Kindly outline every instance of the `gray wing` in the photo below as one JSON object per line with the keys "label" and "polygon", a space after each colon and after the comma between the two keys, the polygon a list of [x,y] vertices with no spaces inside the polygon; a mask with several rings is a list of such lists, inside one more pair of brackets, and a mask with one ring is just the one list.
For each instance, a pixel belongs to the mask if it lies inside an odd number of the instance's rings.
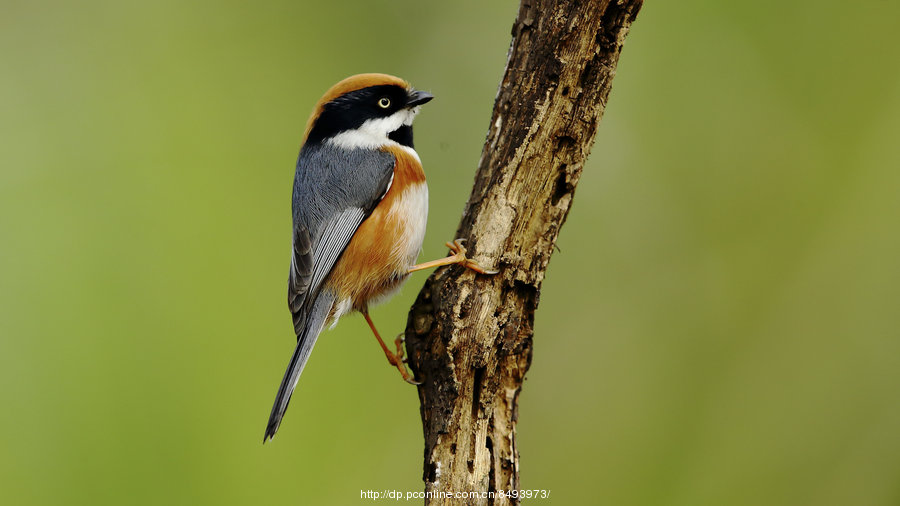
{"label": "gray wing", "polygon": [[288,287],[288,304],[293,314],[299,311],[305,295],[308,291],[312,278],[313,258],[311,240],[308,230],[304,227],[299,228],[295,227],[292,242],[292,251]]}
{"label": "gray wing", "polygon": [[[311,246],[305,229],[299,229],[305,233],[299,234],[295,233],[294,249],[289,280],[289,304],[293,317],[295,332],[299,339],[305,319],[304,303],[307,299],[306,294],[316,292],[361,223],[368,214],[364,208],[353,207],[344,210],[338,214],[331,217],[323,226],[324,232],[314,247]],[[302,247],[297,247],[298,242]]]}
{"label": "gray wing", "polygon": [[335,295],[328,290],[321,290],[322,285],[359,226],[386,193],[391,183],[395,161],[393,154],[375,150],[345,150],[331,146],[319,144],[311,147],[305,146],[301,151],[295,176],[293,196],[293,227],[292,254],[288,286],[288,301],[293,316],[297,343],[277,393],[265,432],[264,441],[274,436],[283,418],[292,394],[319,335],[336,300]]}
{"label": "gray wing", "polygon": [[293,247],[288,286],[288,301],[293,317],[296,335],[300,336],[310,307],[314,304],[317,293],[357,229],[385,194],[392,180],[395,157],[389,153],[376,150],[347,150],[325,144],[305,149],[300,153],[295,180],[293,198]]}

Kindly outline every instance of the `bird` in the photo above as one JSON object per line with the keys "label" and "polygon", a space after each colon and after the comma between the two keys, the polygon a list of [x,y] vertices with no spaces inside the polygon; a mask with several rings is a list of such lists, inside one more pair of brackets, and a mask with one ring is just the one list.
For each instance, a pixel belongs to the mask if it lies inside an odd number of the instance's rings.
{"label": "bird", "polygon": [[456,263],[481,274],[496,274],[467,258],[462,239],[446,243],[451,254],[445,258],[415,265],[423,245],[428,211],[428,191],[421,161],[413,145],[413,122],[422,105],[434,99],[430,93],[414,89],[407,81],[387,74],[370,73],[351,76],[335,84],[318,100],[307,122],[295,170],[292,194],[292,246],[288,283],[288,301],[297,342],[272,407],[263,442],[273,437],[279,428],[293,392],[320,333],[327,327],[334,327],[341,317],[356,311],[362,314],[391,365],[397,368],[405,381],[418,385],[404,365],[402,336],[395,339],[393,352],[386,346],[369,315],[369,307],[394,295],[412,272]]}

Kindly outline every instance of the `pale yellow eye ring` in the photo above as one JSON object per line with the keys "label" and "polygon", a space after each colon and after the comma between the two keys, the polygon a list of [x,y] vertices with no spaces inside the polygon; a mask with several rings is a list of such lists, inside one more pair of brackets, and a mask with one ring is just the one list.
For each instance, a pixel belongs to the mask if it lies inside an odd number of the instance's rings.
{"label": "pale yellow eye ring", "polygon": [[383,97],[379,99],[378,104],[379,107],[386,109],[390,107],[391,101],[387,97]]}

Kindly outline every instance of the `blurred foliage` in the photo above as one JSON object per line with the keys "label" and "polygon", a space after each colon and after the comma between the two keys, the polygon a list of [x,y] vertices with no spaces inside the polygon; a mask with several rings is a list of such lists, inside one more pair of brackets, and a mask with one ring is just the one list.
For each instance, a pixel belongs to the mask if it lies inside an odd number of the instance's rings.
{"label": "blurred foliage", "polygon": [[[397,74],[438,96],[417,121],[417,142],[433,192],[424,259],[442,255],[467,197],[506,55],[516,2],[88,2],[6,0],[0,11],[0,504],[356,504],[360,489],[421,490],[422,440],[416,392],[396,376],[358,315],[322,336],[279,434],[271,444],[261,445],[265,419],[294,342],[285,301],[293,164],[307,114],[324,89],[351,73],[375,71]],[[883,505],[900,503],[900,233],[900,37],[897,2],[693,2],[648,2],[628,38],[603,124],[544,285],[536,326],[534,361],[521,397],[519,432],[523,487],[550,489],[555,504],[676,505]],[[372,312],[385,334],[401,332],[407,310],[426,275],[416,274],[399,297]]]}

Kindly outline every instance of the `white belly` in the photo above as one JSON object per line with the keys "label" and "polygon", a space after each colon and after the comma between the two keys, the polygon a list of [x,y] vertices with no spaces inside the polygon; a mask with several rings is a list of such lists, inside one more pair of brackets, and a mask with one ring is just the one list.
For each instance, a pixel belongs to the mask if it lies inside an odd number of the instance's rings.
{"label": "white belly", "polygon": [[406,261],[408,267],[414,265],[421,251],[426,230],[428,207],[428,189],[425,182],[410,184],[393,204],[389,214],[390,219],[395,220],[401,229],[400,238],[395,243],[395,254]]}

